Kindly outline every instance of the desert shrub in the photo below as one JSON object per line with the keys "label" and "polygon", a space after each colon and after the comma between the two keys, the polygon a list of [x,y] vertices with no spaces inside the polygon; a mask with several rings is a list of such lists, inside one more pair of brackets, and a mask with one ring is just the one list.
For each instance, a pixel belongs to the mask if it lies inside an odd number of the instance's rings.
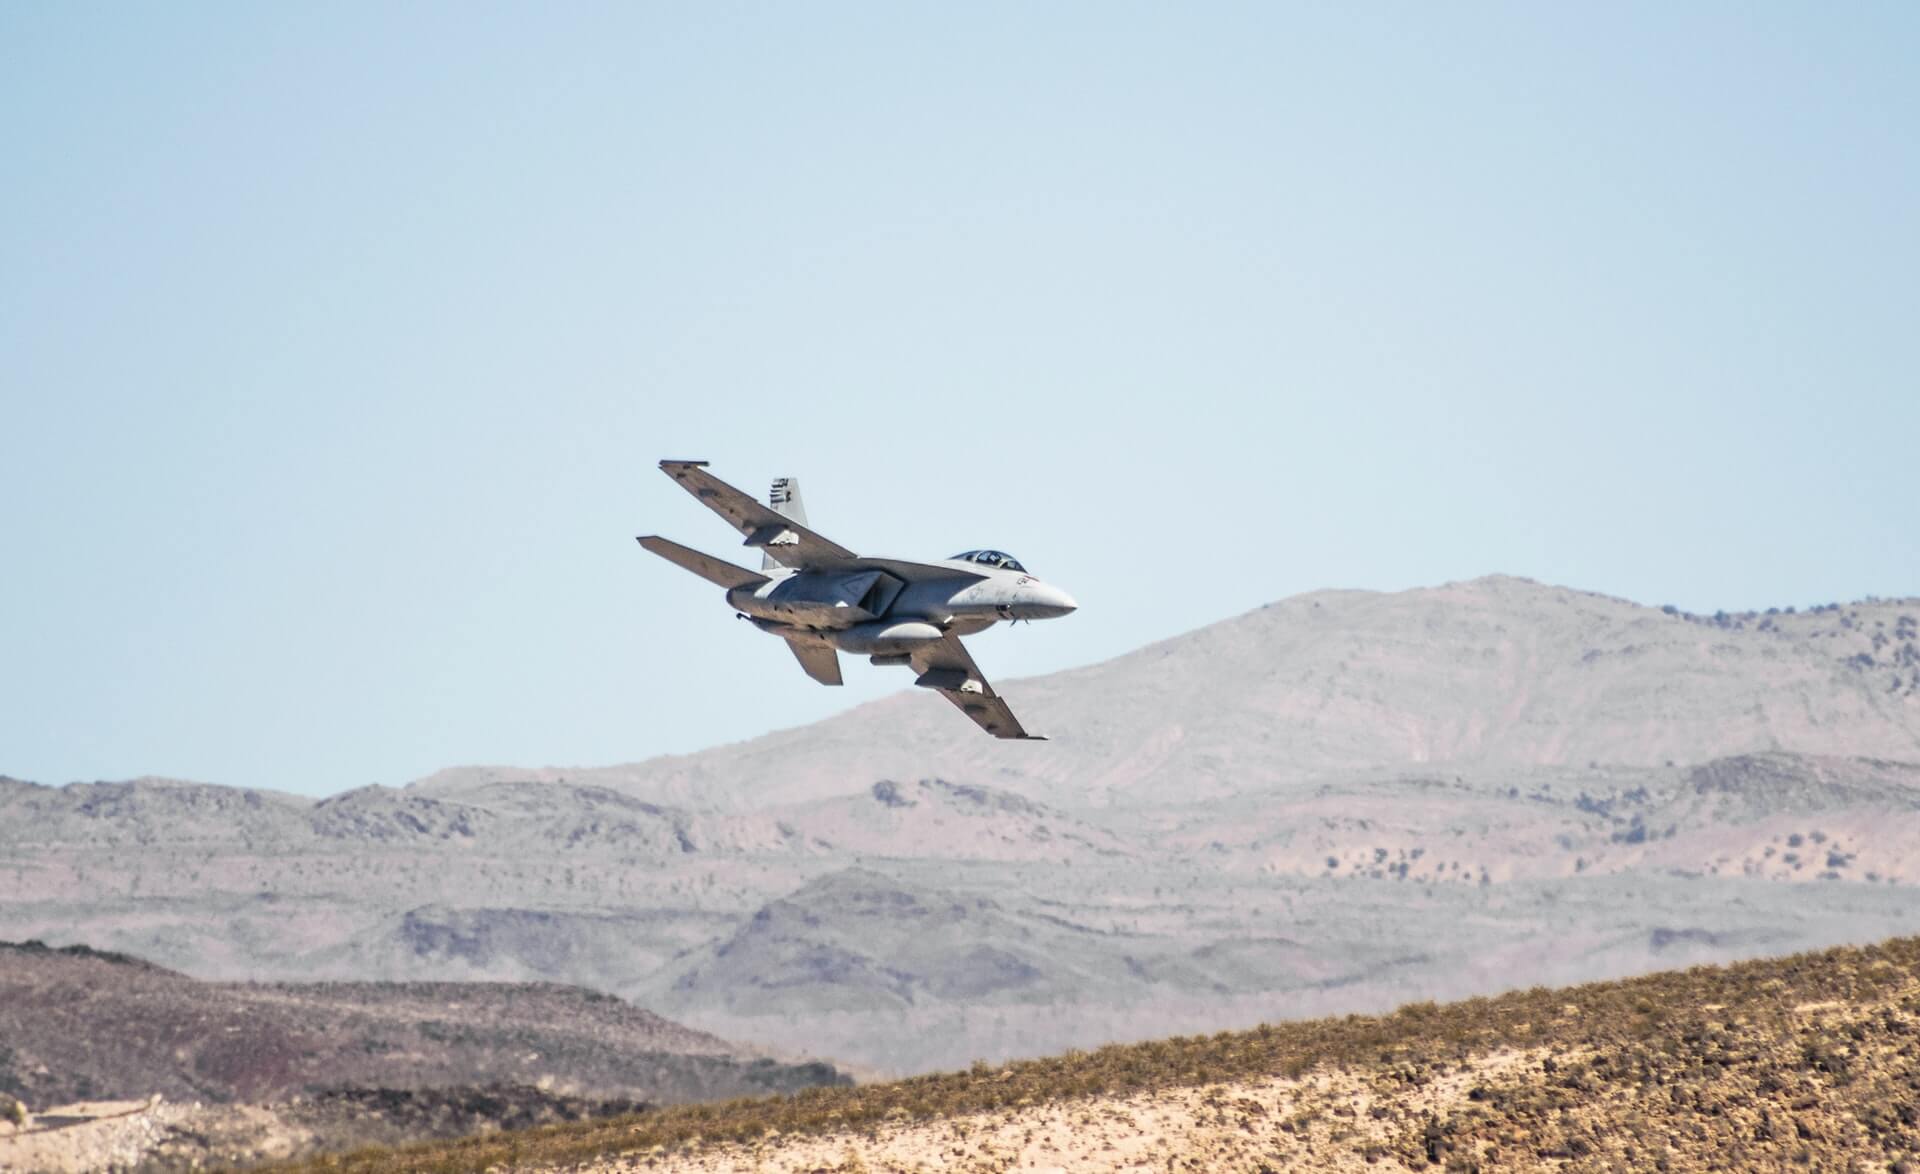
{"label": "desert shrub", "polygon": [[27,1112],[23,1103],[8,1093],[0,1093],[0,1121],[5,1121],[17,1126],[25,1125],[27,1117]]}

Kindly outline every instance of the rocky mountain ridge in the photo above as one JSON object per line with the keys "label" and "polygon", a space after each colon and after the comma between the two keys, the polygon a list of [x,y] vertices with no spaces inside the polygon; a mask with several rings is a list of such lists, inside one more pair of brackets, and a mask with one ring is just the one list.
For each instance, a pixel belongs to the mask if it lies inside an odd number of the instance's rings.
{"label": "rocky mountain ridge", "polygon": [[1886,600],[1788,615],[1697,617],[1499,577],[1398,595],[1316,592],[1087,669],[1003,687],[1056,741],[1008,748],[985,739],[934,699],[906,694],[813,726],[694,756],[590,771],[458,770],[403,788],[363,788],[320,800],[168,781],[50,787],[0,782],[0,934],[121,949],[206,978],[478,979],[575,983],[614,993],[718,1034],[891,1072],[1303,1015],[1877,938],[1920,929],[1907,886],[1920,880],[1919,700],[1875,675],[1909,655],[1920,605]]}
{"label": "rocky mountain ridge", "polygon": [[1704,617],[1502,575],[1405,592],[1324,591],[1293,597],[1099,664],[1001,686],[1031,726],[1053,739],[1043,747],[983,742],[970,727],[910,691],[807,727],[691,755],[591,769],[452,768],[415,783],[410,790],[457,795],[488,781],[520,780],[598,784],[658,802],[723,811],[843,793],[851,762],[866,779],[936,777],[993,783],[1059,803],[1150,802],[1168,786],[1211,797],[1379,767],[1521,769],[1608,766],[1653,767],[1765,750],[1920,761],[1920,600],[1874,600],[1795,611]]}

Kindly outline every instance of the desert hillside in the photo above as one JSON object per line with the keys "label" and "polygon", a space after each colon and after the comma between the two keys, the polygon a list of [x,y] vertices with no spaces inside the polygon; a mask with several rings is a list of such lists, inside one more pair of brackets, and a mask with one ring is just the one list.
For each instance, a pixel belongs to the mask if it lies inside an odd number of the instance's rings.
{"label": "desert hillside", "polygon": [[1293,597],[1099,664],[1001,687],[1028,727],[1050,736],[1046,745],[993,743],[913,690],[826,721],[699,754],[594,770],[467,768],[444,771],[416,786],[431,793],[461,794],[481,782],[523,778],[609,786],[649,800],[697,808],[759,807],[843,793],[850,774],[868,779],[934,777],[989,782],[1060,802],[1151,802],[1171,788],[1186,796],[1216,797],[1356,770],[1471,768],[1484,771],[1690,764],[1739,753],[1772,751],[1920,760],[1920,600],[1874,600],[1810,609],[1705,617],[1518,578],[1495,576],[1403,592],[1324,591]]}
{"label": "desert hillside", "polygon": [[835,1171],[1204,1169],[1208,1170],[1533,1169],[1549,1163],[1596,1169],[1907,1169],[1920,1159],[1920,938],[1877,945],[1436,1006],[1419,1002],[1382,1017],[1348,1017],[1262,1026],[1254,1031],[1179,1038],[883,1084],[692,1108],[355,1157],[311,1168],[485,1170],[500,1164],[607,1172],[650,1169]]}
{"label": "desert hillside", "polygon": [[52,786],[0,779],[0,937],[118,950],[206,980],[548,983],[592,987],[712,1034],[894,1076],[1119,1041],[1632,974],[1919,933],[1920,837],[1920,603],[1877,600],[1791,613],[1697,617],[1510,577],[1397,593],[1325,592],[1294,598],[1084,670],[1001,685],[1053,742],[999,746],[934,698],[911,693],[812,726],[685,758],[590,770],[461,769],[408,788],[361,787],[315,801],[255,789],[161,780]]}
{"label": "desert hillside", "polygon": [[600,993],[552,984],[206,983],[135,959],[86,949],[0,942],[0,1090],[36,1107],[88,1100],[162,1097],[174,1101],[278,1101],[323,1089],[419,1089],[496,1084],[534,1085],[653,1103],[681,1102],[795,1089],[845,1079],[825,1065],[788,1065],[752,1056],[733,1045]]}

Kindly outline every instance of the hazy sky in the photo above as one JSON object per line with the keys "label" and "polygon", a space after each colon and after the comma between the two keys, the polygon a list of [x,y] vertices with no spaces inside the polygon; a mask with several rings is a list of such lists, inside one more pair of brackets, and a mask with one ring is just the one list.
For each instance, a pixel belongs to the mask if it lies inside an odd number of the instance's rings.
{"label": "hazy sky", "polygon": [[751,564],[732,533],[654,469],[659,457],[700,457],[743,488],[799,475],[815,527],[850,548],[913,558],[999,546],[1079,597],[1075,617],[978,637],[977,659],[999,681],[1097,660],[1293,593],[1330,586],[1396,589],[1501,571],[1702,611],[1920,591],[1920,5],[933,5],[13,4],[0,22],[0,772],[50,782],[156,774],[321,793],[413,778],[450,763],[605,763],[689,750],[811,720],[908,683],[850,658],[842,691],[808,682],[781,645],[735,621],[714,590],[635,546],[650,531]]}

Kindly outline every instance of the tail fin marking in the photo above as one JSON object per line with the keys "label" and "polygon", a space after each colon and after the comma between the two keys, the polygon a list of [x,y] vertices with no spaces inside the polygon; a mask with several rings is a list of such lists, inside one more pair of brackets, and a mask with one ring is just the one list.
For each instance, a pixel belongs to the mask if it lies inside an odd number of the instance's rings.
{"label": "tail fin marking", "polygon": [[[769,505],[774,512],[797,523],[803,527],[808,525],[798,479],[794,477],[781,477],[773,480],[769,494]],[[769,571],[779,568],[782,564],[769,552],[763,551],[762,571]]]}

